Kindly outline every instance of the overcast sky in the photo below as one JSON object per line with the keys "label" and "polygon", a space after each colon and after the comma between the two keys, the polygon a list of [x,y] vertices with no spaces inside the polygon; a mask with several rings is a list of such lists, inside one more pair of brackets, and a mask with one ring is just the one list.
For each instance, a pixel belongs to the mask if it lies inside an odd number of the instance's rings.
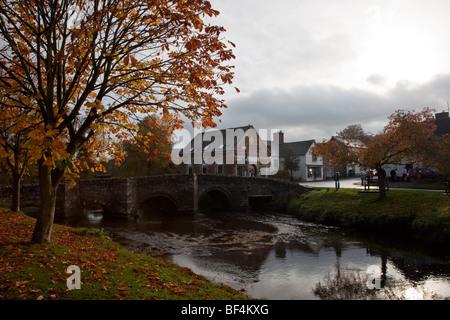
{"label": "overcast sky", "polygon": [[213,7],[222,13],[211,22],[227,28],[226,39],[236,44],[235,77],[234,85],[240,89],[239,95],[233,88],[228,88],[224,97],[229,108],[225,110],[218,125],[219,129],[253,124],[256,129],[283,129],[286,141],[311,140],[322,141],[351,124],[361,124],[366,131],[376,134],[387,122],[387,117],[399,108],[420,110],[427,105],[441,111],[446,110],[450,95],[450,1],[446,0],[230,0],[210,0]]}

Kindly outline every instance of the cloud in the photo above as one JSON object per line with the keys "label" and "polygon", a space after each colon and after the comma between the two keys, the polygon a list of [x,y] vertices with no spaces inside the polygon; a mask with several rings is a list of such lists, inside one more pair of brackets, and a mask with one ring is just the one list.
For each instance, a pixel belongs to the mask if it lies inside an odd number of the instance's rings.
{"label": "cloud", "polygon": [[361,124],[366,131],[376,134],[387,122],[387,117],[399,108],[419,110],[428,105],[441,111],[449,98],[450,75],[449,42],[441,40],[446,38],[450,24],[446,14],[450,5],[448,0],[421,1],[399,0],[394,2],[389,0],[380,0],[375,3],[371,0],[338,1],[332,0],[244,0],[211,0],[211,5],[222,13],[210,22],[226,27],[226,38],[236,44],[235,53],[236,76],[233,84],[241,90],[240,95],[230,90],[224,98],[229,108],[224,110],[218,126],[222,128],[252,124],[258,129],[284,129],[286,139],[290,141],[327,138],[351,124]]}
{"label": "cloud", "polygon": [[274,88],[255,91],[250,94],[235,98],[228,101],[229,108],[223,112],[219,128],[233,127],[251,124],[258,129],[280,129],[286,132],[285,138],[290,141],[315,139],[319,141],[323,138],[327,138],[351,124],[361,124],[367,132],[376,133],[380,131],[387,122],[387,117],[399,109],[411,109],[420,110],[425,107],[432,107],[440,111],[446,106],[446,99],[450,99],[448,89],[450,85],[450,73],[437,76],[427,83],[419,84],[407,81],[398,82],[395,87],[383,94],[373,91],[358,89],[345,89],[335,86],[298,86],[291,89]]}
{"label": "cloud", "polygon": [[[226,1],[215,1],[211,3],[221,11],[221,15],[213,22],[224,26],[227,30],[226,37],[238,46],[233,50],[236,56],[236,74],[235,83],[241,90],[249,92],[264,88],[283,87],[318,82],[333,78],[337,74],[342,71],[343,65],[350,63],[357,57],[357,48],[354,43],[352,35],[349,31],[350,12],[336,16],[331,16],[333,4],[329,1],[320,3],[309,1],[303,2],[286,0],[281,2],[262,0],[248,0],[244,1],[228,0]],[[318,14],[326,11],[325,15]]]}
{"label": "cloud", "polygon": [[387,79],[385,76],[378,74],[372,74],[367,77],[367,82],[373,85],[378,86],[385,86],[387,83]]}

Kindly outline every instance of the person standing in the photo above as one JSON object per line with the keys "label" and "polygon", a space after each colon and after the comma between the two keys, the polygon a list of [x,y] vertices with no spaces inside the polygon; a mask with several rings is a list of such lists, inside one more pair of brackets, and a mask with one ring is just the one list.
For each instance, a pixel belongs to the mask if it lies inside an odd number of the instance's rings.
{"label": "person standing", "polygon": [[407,167],[405,167],[402,172],[402,181],[403,183],[406,179],[408,171],[406,168]]}
{"label": "person standing", "polygon": [[390,172],[391,178],[393,183],[394,181],[395,183],[396,177],[397,174],[395,169],[392,169]]}
{"label": "person standing", "polygon": [[335,186],[336,190],[339,190],[340,188],[340,174],[341,173],[337,172],[335,174]]}

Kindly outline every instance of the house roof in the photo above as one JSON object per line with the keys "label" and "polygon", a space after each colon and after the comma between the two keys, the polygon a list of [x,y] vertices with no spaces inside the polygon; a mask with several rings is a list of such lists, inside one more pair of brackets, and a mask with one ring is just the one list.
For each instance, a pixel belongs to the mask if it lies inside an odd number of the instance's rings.
{"label": "house roof", "polygon": [[360,140],[354,139],[343,139],[337,136],[332,136],[331,140],[334,140],[338,142],[343,143],[350,147],[356,148],[360,148],[365,147],[365,143]]}
{"label": "house roof", "polygon": [[297,156],[306,155],[309,150],[311,147],[315,142],[315,140],[308,140],[306,141],[302,141],[286,143],[280,144],[279,149],[279,156],[281,157],[285,157],[287,153],[287,150],[292,149]]}
{"label": "house roof", "polygon": [[[183,149],[189,151],[187,152],[192,152],[195,145],[195,141],[200,138],[202,142],[202,150],[205,151],[209,145],[213,143],[218,131],[222,137],[220,144],[221,149],[228,150],[234,149],[236,146],[236,141],[227,141],[227,130],[233,130],[234,132],[237,130],[242,130],[245,134],[248,130],[253,129],[258,134],[252,125],[248,124],[250,125],[238,127],[222,129],[220,130],[209,130],[205,132],[200,133],[193,138]],[[181,150],[179,155],[183,155],[183,150]]]}
{"label": "house roof", "polygon": [[442,135],[449,134],[450,136],[450,119],[449,114],[448,112],[444,112],[440,114],[435,115],[437,116],[436,117],[435,123],[437,127],[435,131],[435,134],[440,136]]}
{"label": "house roof", "polygon": [[[226,131],[229,130],[243,130],[244,133],[248,131],[249,129],[253,129],[255,128],[251,125],[247,125],[247,126],[238,127],[234,128],[230,128],[218,130],[210,130],[201,133],[202,137],[202,150],[206,150],[204,149],[209,145],[214,142],[213,138],[217,133],[219,130],[221,137],[222,135],[222,143],[220,143],[227,147],[223,149],[229,149],[234,147],[235,141],[231,142],[227,141],[227,136]],[[199,134],[191,140],[191,145],[193,148],[195,139],[198,139],[200,134]]]}

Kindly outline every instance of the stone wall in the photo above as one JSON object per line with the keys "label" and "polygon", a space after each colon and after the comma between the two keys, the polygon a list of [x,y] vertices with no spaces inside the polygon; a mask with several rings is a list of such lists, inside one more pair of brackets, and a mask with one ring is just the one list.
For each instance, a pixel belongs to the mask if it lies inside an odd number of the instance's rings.
{"label": "stone wall", "polygon": [[307,188],[301,186],[297,183],[274,179],[270,179],[250,177],[223,176],[219,175],[197,175],[198,185],[198,196],[200,199],[203,195],[212,190],[223,190],[224,194],[231,195],[232,201],[231,205],[233,209],[238,209],[247,208],[249,204],[249,197],[271,197],[274,201],[285,194],[295,191],[304,192],[308,190]]}
{"label": "stone wall", "polygon": [[130,178],[130,181],[134,184],[135,196],[136,197],[133,201],[136,207],[132,210],[137,210],[138,206],[150,198],[156,196],[161,196],[169,198],[176,206],[179,211],[196,211],[197,207],[196,182],[196,175],[165,175],[161,176],[147,177]]}
{"label": "stone wall", "polygon": [[[164,197],[170,200],[176,207],[178,211],[187,212],[197,211],[199,200],[210,191],[220,191],[228,198],[231,204],[231,208],[237,210],[249,208],[249,197],[261,197],[270,198],[274,200],[292,191],[306,191],[307,189],[295,183],[280,180],[257,178],[250,178],[222,175],[214,175],[192,174],[190,175],[169,175],[149,177],[126,178],[126,179],[115,178],[88,180],[79,181],[75,187],[71,188],[62,183],[58,191],[56,211],[57,217],[68,219],[82,217],[90,210],[98,210],[102,209],[105,215],[126,218],[135,218],[140,205],[153,197]],[[22,185],[22,206],[29,205],[39,206],[39,190],[38,185]],[[0,200],[10,200],[12,187],[3,185],[0,189]]]}

